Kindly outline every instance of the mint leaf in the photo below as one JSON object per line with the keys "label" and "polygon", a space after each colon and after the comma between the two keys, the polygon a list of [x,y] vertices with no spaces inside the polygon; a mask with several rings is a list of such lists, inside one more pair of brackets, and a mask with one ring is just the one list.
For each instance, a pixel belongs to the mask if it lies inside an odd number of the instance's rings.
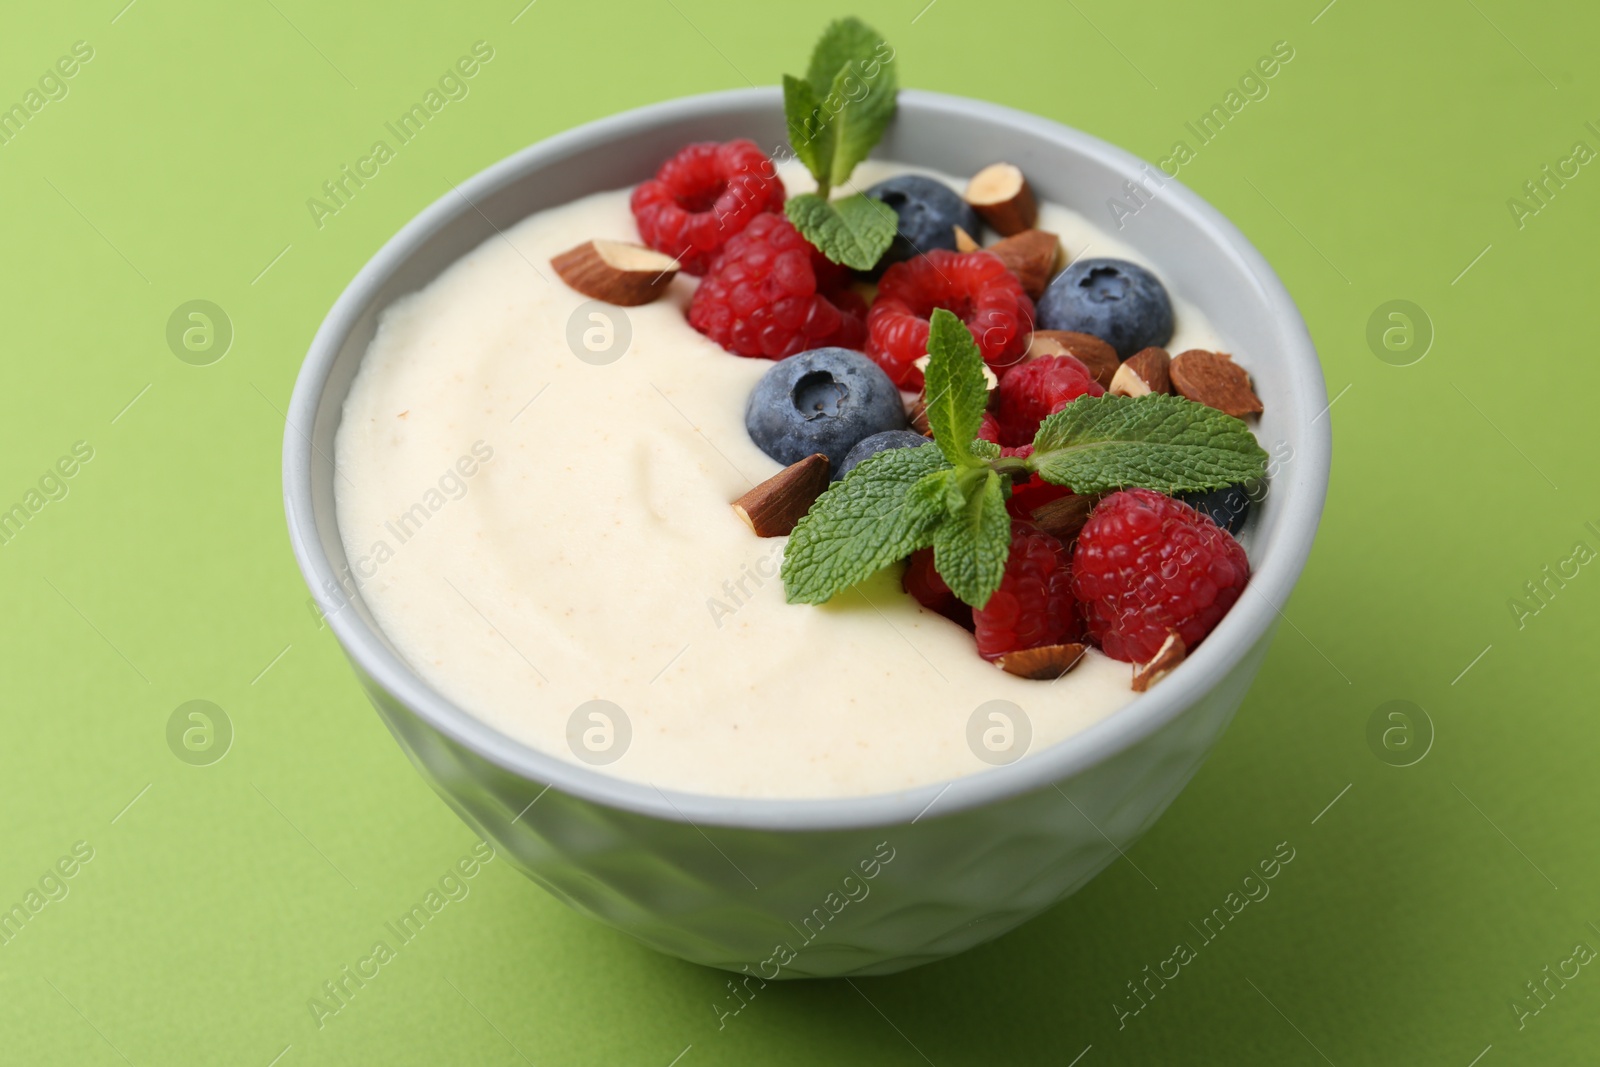
{"label": "mint leaf", "polygon": [[784,75],[783,82],[785,116],[791,144],[797,156],[814,177],[831,174],[834,140],[821,136],[821,110],[822,96],[814,90],[809,82],[789,75]]}
{"label": "mint leaf", "polygon": [[788,602],[823,603],[842,590],[860,582],[883,567],[933,542],[933,528],[948,516],[949,465],[937,448],[913,447],[886,450],[868,458],[820,496],[790,534],[781,571]]}
{"label": "mint leaf", "polygon": [[894,211],[881,202],[858,194],[832,203],[820,195],[807,193],[790,198],[785,205],[785,213],[802,236],[832,261],[860,270],[871,269],[889,247],[897,228],[897,217]]}
{"label": "mint leaf", "polygon": [[[814,46],[807,72],[807,81],[819,97],[827,95],[840,68],[857,61],[871,58],[882,40],[881,36],[856,17],[847,17],[830,23]],[[890,49],[889,58],[894,58]]]}
{"label": "mint leaf", "polygon": [[1132,398],[1109,395],[1080,398],[1044,420],[1037,433],[1029,466],[1049,482],[1069,486],[1077,493],[1101,492],[1133,486],[1169,493],[1215,489],[1264,475],[1267,457],[1244,421],[1175,395],[1150,394]]}
{"label": "mint leaf", "polygon": [[947,516],[959,516],[965,501],[963,485],[959,476],[961,472],[953,468],[946,467],[925,476],[912,487],[910,496],[918,501],[925,500],[941,509],[944,514],[932,525],[924,546],[932,544],[933,533]]}
{"label": "mint leaf", "polygon": [[894,113],[897,82],[894,51],[877,32],[853,16],[831,23],[813,49],[806,80],[817,103],[813,137],[830,142],[821,154],[828,162],[827,168],[812,168],[824,197],[831,186],[844,183],[856,164],[863,160],[882,135]]}
{"label": "mint leaf", "polygon": [[829,184],[835,186],[844,184],[857,164],[864,160],[882,137],[894,115],[896,107],[895,71],[892,62],[881,66],[875,78],[868,80],[859,73],[857,64],[848,64],[838,69],[824,103],[825,112],[842,101],[842,106],[828,121],[822,132],[824,138],[832,142]]}
{"label": "mint leaf", "polygon": [[855,165],[867,156],[894,116],[897,81],[894,49],[874,30],[854,17],[835,21],[825,30],[812,53],[805,80],[785,77],[785,111],[793,147],[818,183],[818,194],[825,200],[833,186],[846,182]]}
{"label": "mint leaf", "polygon": [[935,569],[961,600],[976,608],[984,607],[1003,579],[1010,548],[1011,519],[1006,510],[1002,476],[993,470],[969,469],[958,473],[963,500],[960,510],[935,527],[933,539]]}
{"label": "mint leaf", "polygon": [[932,312],[927,350],[929,361],[924,371],[924,390],[927,418],[937,446],[951,463],[958,466],[974,466],[983,462],[971,452],[969,446],[976,438],[988,398],[988,392],[980,350],[963,322],[949,310],[938,308]]}

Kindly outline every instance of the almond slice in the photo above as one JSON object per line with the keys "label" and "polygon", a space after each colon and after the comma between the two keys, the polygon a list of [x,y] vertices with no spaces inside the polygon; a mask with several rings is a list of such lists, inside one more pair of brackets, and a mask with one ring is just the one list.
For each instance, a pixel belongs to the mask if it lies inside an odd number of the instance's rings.
{"label": "almond slice", "polygon": [[1074,643],[1043,646],[1007,653],[995,661],[1006,672],[1020,677],[1037,680],[1053,680],[1071,671],[1082,659],[1087,649],[1087,645]]}
{"label": "almond slice", "polygon": [[1168,369],[1175,393],[1238,418],[1263,412],[1263,405],[1251,388],[1248,374],[1226,354],[1200,350],[1188,350],[1173,358]]}
{"label": "almond slice", "polygon": [[1057,235],[1036,229],[1026,229],[1004,239],[985,249],[999,258],[1011,272],[1017,276],[1029,297],[1036,300],[1042,295],[1054,272],[1060,253],[1060,240]]}
{"label": "almond slice", "polygon": [[1066,544],[1070,544],[1078,535],[1088,520],[1095,506],[1104,494],[1077,494],[1073,493],[1052,500],[1032,510],[1030,516],[1036,527]]}
{"label": "almond slice", "polygon": [[550,263],[565,283],[587,297],[622,306],[634,306],[651,302],[662,295],[680,268],[676,259],[641,245],[618,241],[597,239],[585,242],[552,258]]}
{"label": "almond slice", "polygon": [[1030,337],[1029,346],[1025,359],[1030,359],[1045,355],[1071,355],[1083,362],[1098,383],[1104,388],[1109,387],[1120,364],[1114,348],[1101,339],[1085,333],[1070,331],[1035,330]]}
{"label": "almond slice", "polygon": [[1182,662],[1186,656],[1187,651],[1185,643],[1176,630],[1170,632],[1155,656],[1149,662],[1135,665],[1132,681],[1132,690],[1143,693]]}
{"label": "almond slice", "polygon": [[957,253],[966,253],[978,250],[981,246],[965,229],[956,225],[953,229],[956,249]]}
{"label": "almond slice", "polygon": [[906,404],[907,421],[911,428],[924,436],[931,436],[931,429],[928,422],[925,398],[920,393]]}
{"label": "almond slice", "polygon": [[1020,169],[1011,164],[1001,162],[984,168],[970,180],[963,197],[1001,236],[1010,236],[1031,228],[1037,220],[1037,205],[1032,191]]}
{"label": "almond slice", "polygon": [[1135,397],[1153,393],[1170,394],[1172,390],[1169,373],[1171,359],[1165,348],[1151,347],[1142,350],[1121,364],[1115,373],[1108,391],[1119,396]]}
{"label": "almond slice", "polygon": [[750,490],[731,505],[733,512],[760,537],[787,536],[829,484],[830,464],[828,455],[817,453],[791,465]]}

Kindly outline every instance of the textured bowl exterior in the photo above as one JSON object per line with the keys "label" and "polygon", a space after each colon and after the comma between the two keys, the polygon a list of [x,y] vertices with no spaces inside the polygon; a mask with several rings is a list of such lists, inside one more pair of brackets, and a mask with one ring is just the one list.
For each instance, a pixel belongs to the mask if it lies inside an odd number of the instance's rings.
{"label": "textured bowl exterior", "polygon": [[1055,123],[982,102],[908,91],[880,155],[960,174],[1006,158],[1027,172],[1039,195],[1108,222],[1107,206],[1133,179],[1152,192],[1122,236],[1161,266],[1169,285],[1203,307],[1249,361],[1267,410],[1257,432],[1275,460],[1270,493],[1257,507],[1246,536],[1254,571],[1250,587],[1206,642],[1162,684],[1100,724],[1004,767],[895,794],[812,800],[720,797],[661,791],[533,750],[489,728],[421,682],[378,629],[349,574],[334,515],[332,446],[345,396],[383,308],[429,281],[466,252],[530,213],[592,192],[637,183],[684,142],[745,136],[772,147],[785,141],[779,91],[760,88],[689,98],[614,116],[540,143],[463,182],[388,242],[337,300],[314,340],[296,385],[285,435],[284,491],[292,547],[309,586],[374,705],[420,772],[461,817],[535,881],[571,906],[674,956],[767,979],[889,973],[960,952],[1011,929],[1082,886],[1142,834],[1182,790],[1228,724],[1266,653],[1280,613],[1309,553],[1324,500],[1331,447],[1326,392],[1304,321],[1270,268],[1236,229],[1195,195],[1119,149]]}
{"label": "textured bowl exterior", "polygon": [[787,834],[665,821],[572,797],[505,770],[435,730],[363,673],[367,693],[416,767],[459,816],[530,878],[578,911],[625,931],[651,947],[681,958],[766,979],[888,974],[959,953],[1009,931],[1083,886],[1143,834],[1187,784],[1228,724],[1265,656],[1269,634],[1189,711],[1115,756],[1071,778],[994,803],[939,818],[937,804],[915,823]]}

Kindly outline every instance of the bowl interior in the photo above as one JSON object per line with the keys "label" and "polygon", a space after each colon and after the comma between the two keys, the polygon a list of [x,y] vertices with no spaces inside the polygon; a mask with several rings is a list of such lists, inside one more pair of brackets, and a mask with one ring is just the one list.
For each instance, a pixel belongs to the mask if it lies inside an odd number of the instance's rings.
{"label": "bowl interior", "polygon": [[[1275,463],[1270,492],[1252,509],[1252,590],[1171,679],[1098,725],[1011,765],[961,779],[963,788],[940,809],[976,805],[1064,778],[1158,729],[1213,684],[1271,627],[1309,552],[1325,493],[1330,445],[1323,378],[1302,319],[1269,266],[1230,223],[1177,181],[1119,149],[1053,122],[982,102],[905,90],[895,122],[873,155],[963,175],[1003,158],[1023,169],[1039,196],[1078,211],[1138,249],[1174,293],[1203,308],[1251,374],[1266,409],[1255,432]],[[787,143],[779,91],[773,87],[692,97],[613,116],[539,143],[455,186],[388,242],[342,294],[317,333],[294,391],[285,441],[285,492],[292,546],[335,636],[368,673],[431,725],[509,770],[600,802],[676,819],[789,827],[889,823],[911,819],[943,787],[938,784],[893,795],[825,800],[753,800],[660,793],[529,749],[478,722],[415,678],[377,626],[353,582],[335,518],[333,447],[345,397],[384,307],[427,284],[462,255],[534,212],[598,191],[637,184],[686,142],[749,137],[771,153]],[[1136,206],[1124,184],[1132,178],[1144,187],[1137,213],[1118,224],[1111,201]]]}

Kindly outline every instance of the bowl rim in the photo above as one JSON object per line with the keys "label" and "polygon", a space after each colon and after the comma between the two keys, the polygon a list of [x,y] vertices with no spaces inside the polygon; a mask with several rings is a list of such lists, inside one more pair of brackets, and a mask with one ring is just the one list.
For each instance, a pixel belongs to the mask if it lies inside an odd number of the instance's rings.
{"label": "bowl rim", "polygon": [[[1232,223],[1194,192],[1173,178],[1163,186],[1162,198],[1254,277],[1261,298],[1279,318],[1286,347],[1273,357],[1287,380],[1292,424],[1304,427],[1287,484],[1281,488],[1283,514],[1272,538],[1263,544],[1247,590],[1204,643],[1180,668],[1184,684],[1158,686],[1091,726],[1007,765],[896,792],[845,797],[761,798],[691,793],[635,782],[538,750],[503,734],[433,690],[353,610],[328,613],[324,619],[355,666],[429,727],[507,772],[589,802],[675,823],[796,832],[856,829],[916,822],[938,805],[936,820],[1059,783],[1122,752],[1178,718],[1214,689],[1257,643],[1269,635],[1309,555],[1322,511],[1331,461],[1331,422],[1322,370],[1303,317],[1271,266]],[[338,575],[318,536],[320,515],[312,494],[312,468],[318,457],[310,435],[333,366],[346,336],[387,279],[429,237],[474,203],[547,163],[660,123],[707,118],[753,107],[781,108],[781,90],[773,86],[711,92],[648,105],[592,121],[528,146],[459,183],[413,218],[379,249],[338,296],[311,341],[288,407],[283,449],[283,490],[291,547],[314,596]],[[899,93],[900,109],[982,121],[1047,140],[1135,178],[1146,162],[1119,147],[1055,121],[990,102],[906,88]]]}

